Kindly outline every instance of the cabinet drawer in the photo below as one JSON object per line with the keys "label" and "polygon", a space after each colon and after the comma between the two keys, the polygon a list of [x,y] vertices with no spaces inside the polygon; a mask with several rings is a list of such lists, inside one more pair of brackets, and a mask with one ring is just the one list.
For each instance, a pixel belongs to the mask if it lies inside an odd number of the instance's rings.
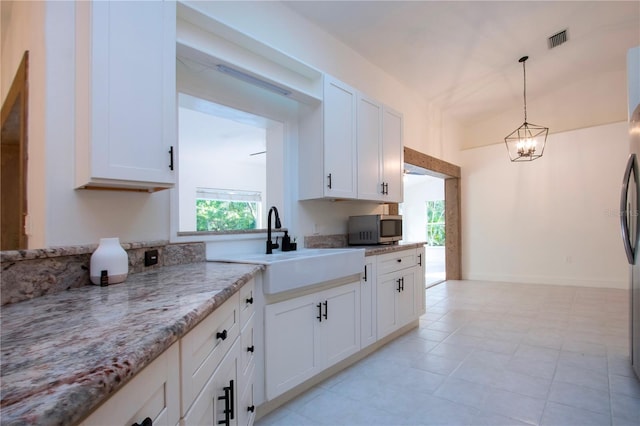
{"label": "cabinet drawer", "polygon": [[119,425],[128,426],[136,423],[141,424],[147,417],[151,419],[154,425],[174,426],[180,420],[179,403],[179,345],[175,343],[155,360],[146,367],[80,424],[84,426],[99,425]]}
{"label": "cabinet drawer", "polygon": [[255,362],[255,354],[257,349],[255,345],[253,316],[246,327],[242,330],[241,337],[241,349],[239,373],[240,377],[238,378],[241,388],[247,383],[252,381],[251,373],[252,373]]}
{"label": "cabinet drawer", "polygon": [[383,275],[389,273],[398,271],[415,266],[417,264],[416,253],[416,249],[409,249],[385,254],[377,256],[377,271],[378,275]]}
{"label": "cabinet drawer", "polygon": [[255,311],[255,301],[254,297],[255,289],[255,283],[253,279],[247,283],[239,290],[240,312],[240,326],[241,330],[243,329],[252,316]]}
{"label": "cabinet drawer", "polygon": [[182,415],[187,411],[216,368],[236,339],[240,332],[239,321],[239,292],[234,295],[181,339],[180,344],[181,355]]}

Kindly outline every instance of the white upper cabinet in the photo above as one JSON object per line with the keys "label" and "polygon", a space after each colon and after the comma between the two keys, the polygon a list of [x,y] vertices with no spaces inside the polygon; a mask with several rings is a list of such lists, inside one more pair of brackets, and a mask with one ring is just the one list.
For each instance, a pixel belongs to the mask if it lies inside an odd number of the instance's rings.
{"label": "white upper cabinet", "polygon": [[382,179],[385,188],[383,196],[383,200],[389,202],[395,202],[399,203],[403,201],[403,166],[404,162],[403,147],[403,115],[385,106],[383,110],[382,131],[382,156],[381,161],[382,173]]}
{"label": "white upper cabinet", "polygon": [[384,183],[382,179],[382,116],[383,106],[374,100],[359,94],[357,108],[357,137],[358,159],[358,198],[370,200],[382,200],[384,195]]}
{"label": "white upper cabinet", "polygon": [[300,180],[299,199],[338,198],[357,199],[356,99],[356,90],[343,83],[325,74],[322,104],[311,108],[300,122],[301,132],[299,151],[299,172]]}
{"label": "white upper cabinet", "polygon": [[374,100],[359,93],[357,108],[357,136],[358,158],[358,199],[389,202],[402,202],[403,196],[403,182],[402,178],[403,150],[402,130],[403,120],[402,115]]}
{"label": "white upper cabinet", "polygon": [[300,122],[299,169],[299,199],[337,198],[389,202],[402,202],[402,173],[403,149],[402,130],[403,122],[402,115],[330,76],[325,74],[323,101],[321,105],[308,107]]}
{"label": "white upper cabinet", "polygon": [[357,159],[356,138],[356,94],[353,89],[336,80],[327,79],[324,89],[324,156],[326,183],[325,195],[330,197],[343,198],[354,198],[356,194],[356,163]]}
{"label": "white upper cabinet", "polygon": [[135,2],[76,2],[76,187],[81,188],[101,187],[124,189],[154,190],[172,187],[175,182],[173,149],[176,145],[176,80],[175,76],[176,16],[176,2],[154,0]]}

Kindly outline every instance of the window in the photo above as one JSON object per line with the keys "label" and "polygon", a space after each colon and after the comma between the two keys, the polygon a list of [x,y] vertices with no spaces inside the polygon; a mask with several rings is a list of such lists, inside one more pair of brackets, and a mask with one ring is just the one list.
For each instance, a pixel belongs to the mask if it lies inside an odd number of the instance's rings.
{"label": "window", "polygon": [[[295,136],[299,105],[296,101],[251,85],[221,73],[200,55],[195,58],[178,57],[177,65],[178,113],[177,184],[172,196],[172,231],[179,237],[191,238],[188,234],[201,232],[233,234],[234,227],[243,235],[250,224],[250,216],[254,217],[256,233],[261,231],[266,224],[267,206],[276,205],[282,211],[290,201],[287,189],[292,179],[284,179],[291,167],[291,161],[285,161],[286,139]],[[221,222],[204,218],[228,207],[227,220]],[[229,194],[259,194],[259,199],[229,199]],[[219,194],[200,194],[201,190],[212,191]],[[235,214],[242,218],[232,224]],[[228,228],[224,231],[212,230]]]}
{"label": "window", "polygon": [[445,246],[445,219],[444,200],[437,200],[435,201],[427,201],[427,215],[426,234],[427,245],[432,246]]}
{"label": "window", "polygon": [[196,217],[197,231],[226,231],[255,229],[262,228],[261,220],[262,202],[261,194],[257,192],[218,189],[198,188],[196,195]]}
{"label": "window", "polygon": [[267,130],[260,120],[247,113],[180,93],[179,120],[179,139],[180,231],[222,231],[256,229],[262,227],[262,203],[267,194]]}

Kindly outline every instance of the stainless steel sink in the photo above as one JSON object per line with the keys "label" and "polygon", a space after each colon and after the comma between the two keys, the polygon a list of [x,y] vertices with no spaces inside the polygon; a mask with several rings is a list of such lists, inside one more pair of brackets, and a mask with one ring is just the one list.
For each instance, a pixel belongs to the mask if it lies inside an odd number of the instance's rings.
{"label": "stainless steel sink", "polygon": [[275,252],[271,254],[237,254],[225,256],[221,255],[209,260],[241,263],[262,264],[267,266],[263,276],[263,290],[265,294],[273,294],[317,284],[355,274],[362,273],[364,266],[364,249],[302,249],[297,251],[285,252]]}

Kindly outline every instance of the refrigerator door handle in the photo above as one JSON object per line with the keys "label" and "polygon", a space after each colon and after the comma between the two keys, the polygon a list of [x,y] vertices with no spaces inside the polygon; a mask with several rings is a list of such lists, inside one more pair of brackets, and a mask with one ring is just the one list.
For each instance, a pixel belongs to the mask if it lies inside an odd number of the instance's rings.
{"label": "refrigerator door handle", "polygon": [[[625,169],[622,186],[620,202],[620,213],[619,215],[623,242],[628,262],[633,266],[635,259],[635,244],[632,245],[628,219],[629,215],[633,215],[634,221],[638,219],[638,213],[633,211],[629,212],[627,209],[628,195],[628,190],[631,178],[631,174],[633,173],[633,178],[637,186],[637,165],[636,154],[632,153],[630,155]],[[632,237],[636,239],[636,234]]]}

